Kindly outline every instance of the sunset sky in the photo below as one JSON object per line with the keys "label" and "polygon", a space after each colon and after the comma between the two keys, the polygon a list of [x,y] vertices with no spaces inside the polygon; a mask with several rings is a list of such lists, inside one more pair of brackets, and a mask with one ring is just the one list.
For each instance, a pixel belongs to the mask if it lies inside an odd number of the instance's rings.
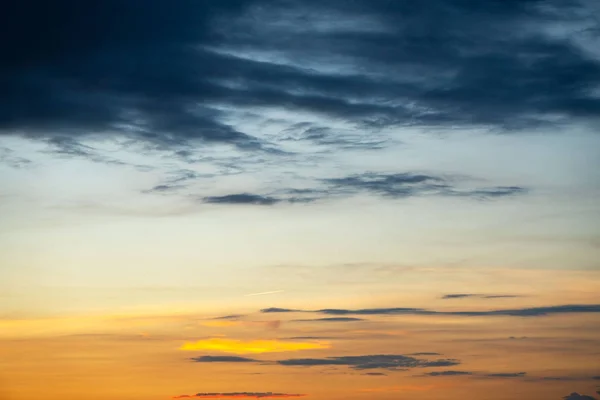
{"label": "sunset sky", "polygon": [[586,0],[18,0],[0,12],[0,218],[0,400],[308,399],[312,400],[592,400],[600,395],[600,1]]}

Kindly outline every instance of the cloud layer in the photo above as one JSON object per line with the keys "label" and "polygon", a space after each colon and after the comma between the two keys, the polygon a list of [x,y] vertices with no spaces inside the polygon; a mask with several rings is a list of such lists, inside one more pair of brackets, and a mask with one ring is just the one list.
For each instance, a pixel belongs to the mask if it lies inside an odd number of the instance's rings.
{"label": "cloud layer", "polygon": [[[5,31],[0,76],[1,94],[0,131],[35,136],[78,136],[92,133],[119,134],[167,146],[181,145],[191,140],[228,143],[247,149],[260,149],[263,141],[229,123],[232,110],[287,110],[308,115],[299,140],[344,146],[366,142],[316,122],[324,118],[347,121],[372,130],[389,125],[518,127],[593,119],[600,111],[600,99],[593,90],[600,84],[600,64],[591,44],[599,37],[591,18],[593,2],[528,0],[478,3],[453,0],[436,0],[425,3],[386,2],[325,0],[321,2],[236,0],[223,3],[183,0],[168,4],[160,0],[130,1],[108,0],[92,5],[71,0],[53,1],[52,6],[37,0],[23,0],[3,11],[0,21]],[[558,22],[568,28],[554,32],[551,27]],[[41,41],[36,32],[45,32]]]}
{"label": "cloud layer", "polygon": [[303,394],[291,394],[285,393],[263,392],[223,392],[221,393],[198,393],[194,395],[184,395],[174,396],[173,399],[217,399],[240,398],[260,399],[265,398],[282,398],[303,397],[307,395]]}
{"label": "cloud layer", "polygon": [[594,313],[600,313],[600,305],[591,304],[587,305],[566,305],[512,309],[504,309],[484,311],[440,311],[417,308],[380,308],[358,309],[354,310],[350,309],[333,309],[303,310],[280,308],[270,308],[262,309],[261,312],[266,313],[310,312],[315,313],[331,315],[426,315],[439,315],[480,317],[491,316],[538,317],[553,314]]}

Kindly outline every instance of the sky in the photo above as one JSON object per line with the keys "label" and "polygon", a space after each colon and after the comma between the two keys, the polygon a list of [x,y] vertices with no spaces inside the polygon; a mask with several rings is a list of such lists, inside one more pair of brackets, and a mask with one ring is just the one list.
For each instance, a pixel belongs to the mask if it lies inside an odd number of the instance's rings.
{"label": "sky", "polygon": [[84,400],[251,399],[305,398],[309,400],[592,400],[600,397],[600,47],[600,4],[592,0],[223,0],[170,0],[19,0],[0,12],[0,303],[0,400]]}

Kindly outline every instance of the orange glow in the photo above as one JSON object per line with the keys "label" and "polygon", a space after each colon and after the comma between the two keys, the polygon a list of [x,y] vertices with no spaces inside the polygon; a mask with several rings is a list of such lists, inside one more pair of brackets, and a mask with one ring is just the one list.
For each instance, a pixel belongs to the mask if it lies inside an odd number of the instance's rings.
{"label": "orange glow", "polygon": [[180,350],[189,351],[207,350],[212,351],[218,351],[237,354],[283,352],[289,352],[305,350],[320,349],[326,349],[331,347],[329,343],[325,342],[287,342],[275,340],[262,340],[246,341],[230,339],[215,338],[205,340],[201,340],[194,343],[186,343],[180,347]]}

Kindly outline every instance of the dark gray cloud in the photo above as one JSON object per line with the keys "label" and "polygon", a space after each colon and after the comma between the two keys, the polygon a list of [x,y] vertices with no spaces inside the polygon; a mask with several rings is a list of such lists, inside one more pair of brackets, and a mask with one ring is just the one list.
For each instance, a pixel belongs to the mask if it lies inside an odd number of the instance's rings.
{"label": "dark gray cloud", "polygon": [[306,395],[302,394],[278,393],[276,392],[203,392],[190,395],[184,395],[174,396],[173,399],[204,398],[216,399],[218,398],[222,399],[227,398],[247,398],[251,399],[272,398],[279,398],[302,397]]}
{"label": "dark gray cloud", "polygon": [[555,314],[588,313],[600,313],[600,305],[591,304],[589,305],[566,305],[512,309],[506,309],[483,311],[438,311],[419,308],[383,308],[361,309],[330,309],[308,310],[299,310],[279,308],[270,308],[262,309],[261,312],[266,313],[309,312],[331,315],[439,315],[462,316],[506,316],[529,317],[537,317]]}
{"label": "dark gray cloud", "polygon": [[387,374],[379,372],[370,372],[366,373],[362,374],[362,375],[369,376],[387,376]]}
{"label": "dark gray cloud", "polygon": [[280,313],[297,312],[301,312],[302,310],[289,309],[273,307],[271,308],[262,309],[261,312],[266,313]]}
{"label": "dark gray cloud", "polygon": [[339,337],[325,336],[295,336],[297,337],[281,338],[281,340],[325,340],[340,339]]}
{"label": "dark gray cloud", "polygon": [[290,196],[284,197],[278,197],[274,196],[249,193],[239,193],[237,194],[232,194],[220,196],[208,196],[203,198],[202,201],[209,204],[232,205],[250,205],[271,206],[282,203],[294,204],[301,203],[309,203],[318,199],[310,197],[294,197]]}
{"label": "dark gray cloud", "polygon": [[442,296],[442,299],[457,299],[471,297],[476,296],[478,295],[472,294],[449,294]]}
{"label": "dark gray cloud", "polygon": [[481,298],[485,299],[489,299],[512,298],[516,298],[521,296],[513,295],[488,295],[468,293],[457,293],[455,294],[447,294],[442,296],[442,299],[459,299],[473,297]]}
{"label": "dark gray cloud", "polygon": [[221,196],[216,196],[206,197],[202,200],[206,203],[215,204],[238,205],[273,205],[281,202],[282,200],[277,198],[247,193],[242,193],[238,194],[234,194]]}
{"label": "dark gray cloud", "polygon": [[221,363],[219,362],[228,363],[235,363],[239,362],[243,363],[250,362],[256,362],[257,360],[252,359],[243,357],[235,356],[201,356],[199,357],[191,358],[192,361],[202,363]]}
{"label": "dark gray cloud", "polygon": [[365,173],[358,175],[353,175],[340,178],[324,179],[325,183],[330,186],[329,192],[341,192],[356,193],[365,192],[391,198],[402,198],[423,195],[456,196],[484,198],[502,197],[526,193],[525,188],[515,186],[467,189],[461,189],[455,182],[443,177],[412,173],[395,173],[391,174],[377,173]]}
{"label": "dark gray cloud", "polygon": [[[76,137],[89,134],[119,134],[163,146],[181,146],[192,141],[231,143],[248,150],[263,148],[261,141],[226,122],[227,109],[284,109],[342,120],[365,128],[365,138],[381,127],[393,125],[444,126],[480,126],[507,129],[575,121],[594,121],[600,111],[600,99],[592,91],[600,82],[599,59],[574,43],[591,42],[598,38],[598,29],[590,29],[593,2],[550,0],[514,0],[483,2],[440,0],[424,2],[322,0],[318,2],[246,0],[214,1],[106,0],[100,2],[20,0],[3,9],[0,20],[3,29],[0,64],[0,131],[40,137]],[[363,143],[331,128],[306,127],[308,140],[344,147]],[[513,189],[492,188],[479,193],[486,196],[504,196]],[[553,26],[574,26],[572,30],[552,31]]]}
{"label": "dark gray cloud", "polygon": [[456,376],[473,375],[473,372],[448,370],[449,371],[435,371],[427,373],[425,374],[428,376]]}
{"label": "dark gray cloud", "polygon": [[[459,184],[445,178],[428,175],[409,173],[386,174],[380,173],[366,173],[358,175],[353,175],[341,178],[324,179],[316,183],[314,189],[296,189],[292,188],[282,189],[279,194],[267,195],[244,193],[206,197],[202,200],[207,203],[237,205],[244,204],[263,205],[270,206],[282,203],[306,203],[326,199],[349,196],[362,193],[367,193],[390,198],[401,198],[430,195],[441,196],[452,196],[459,195],[463,197],[484,198],[490,198],[522,194],[528,190],[520,187],[498,187],[489,189],[462,189]],[[170,184],[155,187],[153,191],[164,191],[171,190],[175,181]]]}
{"label": "dark gray cloud", "polygon": [[563,397],[564,400],[597,400],[594,397],[586,395],[582,395],[578,393],[575,392]]}
{"label": "dark gray cloud", "polygon": [[515,378],[524,377],[526,374],[526,372],[518,372],[516,373],[492,373],[483,375],[483,376],[493,378]]}
{"label": "dark gray cloud", "polygon": [[299,322],[350,322],[363,321],[365,320],[361,318],[349,317],[330,317],[326,318],[306,319],[297,319],[292,321]]}
{"label": "dark gray cloud", "polygon": [[227,315],[213,318],[213,319],[218,320],[238,320],[244,317],[246,315],[240,314],[233,314],[231,315]]}
{"label": "dark gray cloud", "polygon": [[320,358],[287,359],[277,361],[278,364],[288,366],[331,366],[335,365],[342,366],[347,366],[357,370],[380,369],[396,370],[404,368],[429,367],[434,367],[451,366],[461,364],[458,360],[451,359],[437,360],[431,361],[403,355],[364,355],[360,356],[348,356]]}

